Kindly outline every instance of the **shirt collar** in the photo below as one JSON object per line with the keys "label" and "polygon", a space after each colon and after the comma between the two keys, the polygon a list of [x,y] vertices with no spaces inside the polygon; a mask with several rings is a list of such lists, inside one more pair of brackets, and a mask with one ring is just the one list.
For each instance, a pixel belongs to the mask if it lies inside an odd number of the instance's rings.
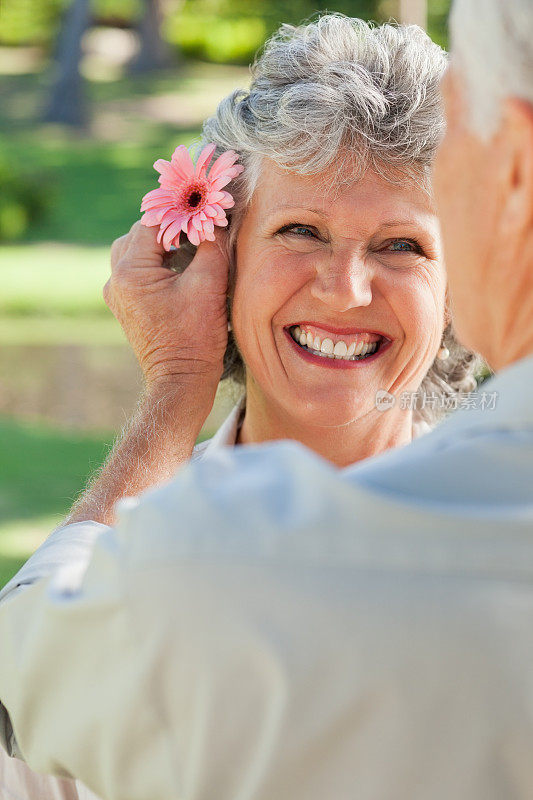
{"label": "shirt collar", "polygon": [[243,397],[235,406],[214,435],[207,444],[203,454],[206,454],[225,446],[235,446],[238,432],[242,423],[242,418],[245,407],[245,401]]}

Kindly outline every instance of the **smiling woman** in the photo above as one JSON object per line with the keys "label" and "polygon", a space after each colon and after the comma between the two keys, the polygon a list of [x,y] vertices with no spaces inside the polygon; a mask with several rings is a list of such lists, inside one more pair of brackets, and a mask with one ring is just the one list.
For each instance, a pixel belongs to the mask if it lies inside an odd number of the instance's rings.
{"label": "smiling woman", "polygon": [[[230,184],[236,203],[229,215],[230,309],[232,328],[225,358],[225,373],[245,386],[240,433],[234,433],[242,443],[294,437],[340,466],[407,442],[453,408],[458,393],[473,389],[476,358],[457,344],[447,318],[445,269],[430,182],[432,161],[444,127],[438,87],[446,65],[446,55],[418,27],[374,26],[335,13],[298,27],[283,26],[255,63],[251,88],[228,96],[205,124],[203,142],[217,143],[217,153],[229,148],[238,151],[245,171]],[[376,396],[383,391],[395,396],[385,415],[376,406]]]}

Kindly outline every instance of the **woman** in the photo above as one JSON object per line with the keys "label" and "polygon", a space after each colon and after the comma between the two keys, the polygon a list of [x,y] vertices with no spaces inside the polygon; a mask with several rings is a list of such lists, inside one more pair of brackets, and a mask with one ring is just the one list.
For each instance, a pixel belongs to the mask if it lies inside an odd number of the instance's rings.
{"label": "woman", "polygon": [[[215,441],[231,444],[238,442],[253,443],[282,438],[295,438],[341,467],[407,442],[437,420],[457,392],[473,389],[474,358],[457,345],[446,322],[444,269],[437,221],[432,203],[429,169],[443,127],[437,87],[447,59],[419,28],[374,27],[339,15],[330,15],[297,29],[286,25],[271,39],[255,67],[250,92],[237,91],[222,101],[215,115],[204,124],[204,141],[217,143],[218,152],[231,148],[238,152],[245,171],[229,185],[235,200],[226,245],[230,263],[231,331],[225,357],[225,373],[245,386],[245,398]],[[375,407],[377,393],[384,390],[400,400],[384,415]],[[419,391],[418,409],[413,409],[412,396]],[[207,450],[205,444],[196,449],[196,457]]]}
{"label": "woman", "polygon": [[[153,446],[153,460],[132,478],[131,449],[121,443],[99,478],[68,519],[111,521],[113,504],[120,495],[136,493],[163,478],[161,463],[168,460],[170,474],[193,447],[170,447],[156,408],[171,391],[172,377],[185,363],[215,385],[222,371],[245,386],[244,398],[211,442],[195,447],[196,459],[220,444],[250,443],[282,438],[295,438],[340,467],[406,443],[426,425],[434,422],[457,392],[472,389],[474,357],[457,346],[447,322],[445,272],[430,185],[430,165],[443,127],[437,87],[445,65],[445,54],[418,28],[374,27],[339,15],[328,15],[296,29],[286,25],[269,43],[256,65],[250,91],[238,91],[227,97],[204,127],[204,140],[216,143],[219,152],[230,148],[239,152],[244,171],[229,187],[236,201],[227,236],[217,235],[225,256],[213,244],[203,243],[189,268],[178,278],[162,268],[163,250],[152,233],[138,224],[112,247],[113,276],[106,289],[106,299],[125,328],[145,374],[148,395],[158,392],[142,446]],[[5,758],[0,761],[0,782],[9,796],[89,798],[90,792],[74,782],[34,775],[22,762]],[[230,336],[225,311],[227,278],[223,267],[215,278],[215,260],[230,260]],[[375,403],[380,391],[397,400],[384,414]],[[416,392],[431,393],[432,404],[402,402]],[[105,484],[105,474],[128,473],[121,483]],[[172,413],[174,420],[189,413],[177,405]],[[205,413],[214,399],[208,390]],[[142,436],[133,424],[133,438]]]}

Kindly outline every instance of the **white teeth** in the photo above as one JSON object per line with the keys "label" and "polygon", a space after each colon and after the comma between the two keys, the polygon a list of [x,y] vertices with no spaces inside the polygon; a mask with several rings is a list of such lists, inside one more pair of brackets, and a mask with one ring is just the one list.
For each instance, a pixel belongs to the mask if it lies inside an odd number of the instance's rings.
{"label": "white teeth", "polygon": [[328,355],[333,354],[334,348],[333,342],[331,339],[327,338],[325,339],[324,339],[320,348],[321,352]]}
{"label": "white teeth", "polygon": [[347,346],[344,341],[340,341],[335,344],[333,352],[335,356],[340,357],[346,357],[348,350]]}
{"label": "white teeth", "polygon": [[301,326],[296,326],[290,330],[293,337],[302,347],[306,347],[315,354],[323,357],[350,360],[356,360],[361,359],[376,352],[380,342],[352,342],[349,346],[342,340],[335,343],[330,338],[326,338],[322,341],[311,333],[305,331]]}

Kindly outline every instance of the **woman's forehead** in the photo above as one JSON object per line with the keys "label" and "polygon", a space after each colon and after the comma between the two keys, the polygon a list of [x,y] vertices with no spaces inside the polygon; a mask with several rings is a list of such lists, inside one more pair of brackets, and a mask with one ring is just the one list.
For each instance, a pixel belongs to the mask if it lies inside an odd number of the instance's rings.
{"label": "woman's forehead", "polygon": [[400,184],[391,182],[373,170],[367,169],[363,175],[352,181],[335,182],[336,172],[332,169],[318,175],[304,175],[283,169],[270,160],[262,167],[254,194],[254,205],[257,213],[264,219],[299,209],[326,219],[333,217],[372,218],[379,220],[409,220],[413,223],[422,224],[431,220],[436,216],[432,198],[415,180],[405,180]]}

